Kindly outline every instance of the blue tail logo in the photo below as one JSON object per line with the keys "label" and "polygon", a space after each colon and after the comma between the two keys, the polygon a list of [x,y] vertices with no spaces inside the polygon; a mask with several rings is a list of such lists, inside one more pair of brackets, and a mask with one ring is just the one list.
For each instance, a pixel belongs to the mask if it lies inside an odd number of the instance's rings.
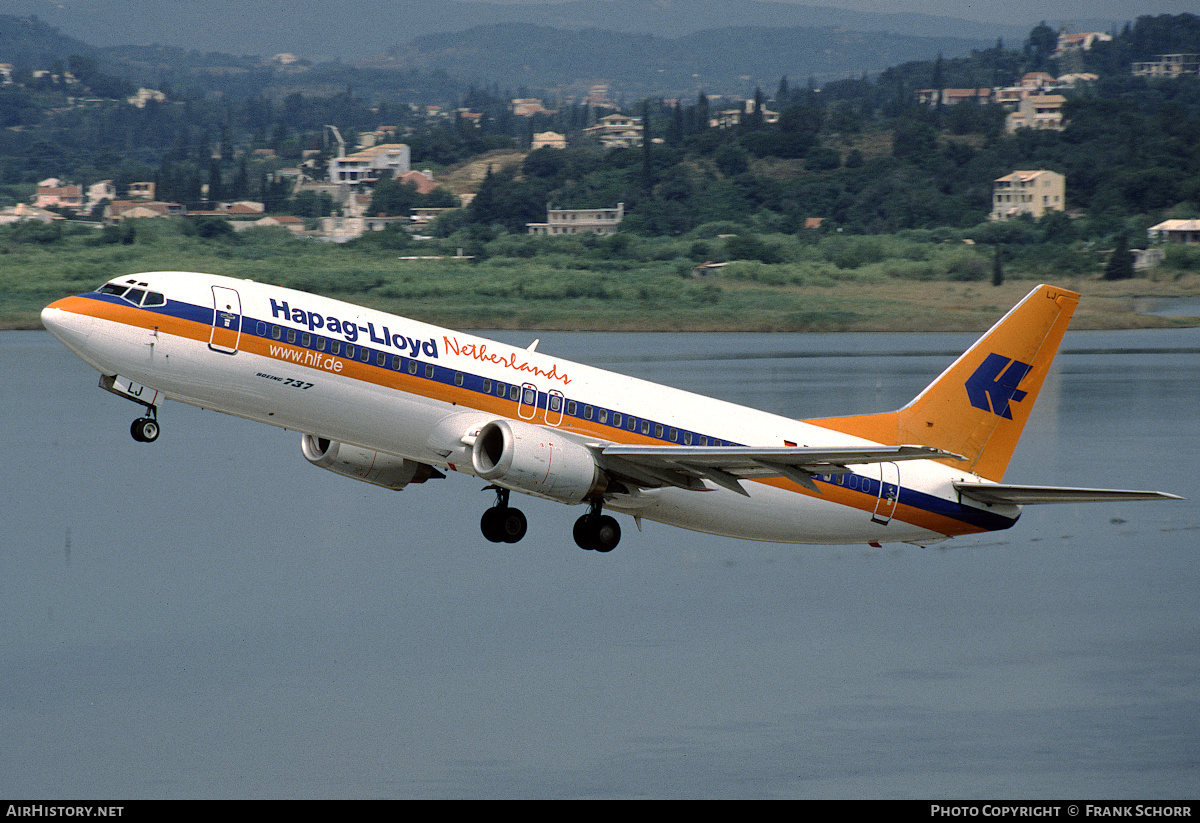
{"label": "blue tail logo", "polygon": [[1010,402],[1020,402],[1025,398],[1027,393],[1016,388],[1031,369],[1030,365],[992,352],[967,380],[964,385],[972,406],[998,415],[1006,419],[1012,419]]}

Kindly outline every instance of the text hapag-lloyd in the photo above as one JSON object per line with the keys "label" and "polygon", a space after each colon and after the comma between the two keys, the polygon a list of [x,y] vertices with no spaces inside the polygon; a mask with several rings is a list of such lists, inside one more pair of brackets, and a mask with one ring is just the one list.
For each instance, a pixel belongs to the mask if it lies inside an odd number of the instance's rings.
{"label": "text hapag-lloyd", "polygon": [[374,324],[370,322],[364,327],[349,320],[341,320],[334,316],[323,316],[314,312],[308,312],[300,308],[291,308],[286,301],[277,302],[274,298],[270,298],[272,316],[300,325],[306,326],[312,331],[323,330],[329,333],[342,335],[347,342],[357,342],[360,330],[367,333],[372,343],[389,346],[408,352],[409,356],[416,357],[423,355],[430,358],[438,358],[438,346],[434,338],[422,341],[399,334],[392,334],[387,326],[382,326],[382,335],[377,335]]}

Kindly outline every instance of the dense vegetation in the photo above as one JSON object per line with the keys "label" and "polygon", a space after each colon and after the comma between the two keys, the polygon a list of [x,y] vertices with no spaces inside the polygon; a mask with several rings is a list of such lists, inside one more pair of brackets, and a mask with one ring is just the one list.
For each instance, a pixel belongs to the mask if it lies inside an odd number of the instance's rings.
{"label": "dense vegetation", "polygon": [[[490,241],[478,238],[463,247],[459,237],[416,243],[401,232],[380,232],[343,245],[297,240],[283,229],[254,229],[241,233],[211,230],[201,221],[136,220],[104,231],[29,223],[0,228],[0,288],[5,326],[35,326],[40,308],[59,296],[89,290],[109,278],[136,270],[200,270],[318,292],[444,325],[483,328],[747,330],[766,331],[846,330],[979,329],[994,321],[1006,299],[1020,297],[1032,278],[1070,285],[1099,273],[1103,257],[1092,253],[1088,267],[1066,266],[1054,244],[1034,244],[1024,261],[1005,263],[1013,290],[1004,297],[991,295],[992,250],[959,242],[965,238],[955,231],[908,231],[892,236],[805,235],[740,233],[728,223],[707,224],[683,237],[645,237],[635,234],[542,238],[498,232]],[[1166,282],[1200,267],[1200,249],[1175,245],[1157,279]],[[726,266],[695,270],[697,260],[727,260]],[[952,312],[938,298],[952,293]]]}
{"label": "dense vegetation", "polygon": [[[46,300],[133,268],[196,268],[360,297],[435,320],[491,321],[509,311],[512,324],[560,326],[588,315],[599,326],[718,328],[739,312],[760,329],[871,327],[871,310],[824,307],[809,287],[905,281],[1128,276],[1127,249],[1142,244],[1146,227],[1164,217],[1200,215],[1200,77],[1152,82],[1129,75],[1129,63],[1167,51],[1200,51],[1200,17],[1143,18],[1065,67],[1052,61],[1053,32],[1041,25],[1018,50],[999,44],[966,57],[904,64],[873,78],[845,79],[821,87],[782,79],[771,95],[760,91],[742,124],[725,130],[708,126],[720,103],[703,94],[675,105],[648,99],[630,111],[646,121],[651,140],[642,148],[605,150],[582,134],[598,112],[576,104],[530,118],[513,116],[508,101],[536,90],[463,87],[445,107],[483,113],[477,124],[461,116],[431,118],[404,100],[405,91],[369,96],[358,89],[283,91],[272,68],[259,92],[242,94],[244,75],[181,74],[168,103],[137,107],[112,99],[65,106],[79,88],[48,77],[0,91],[0,204],[28,200],[36,180],[52,175],[80,182],[157,180],[159,197],[196,205],[206,185],[211,198],[261,198],[271,211],[317,217],[331,205],[313,196],[290,198],[275,171],[299,164],[306,148],[330,152],[323,125],[334,124],[348,138],[386,124],[399,128],[418,168],[442,169],[491,149],[520,149],[534,132],[553,129],[569,134],[571,149],[529,152],[519,164],[490,169],[469,207],[444,214],[433,226],[431,242],[389,230],[344,246],[321,245],[262,230],[238,234],[214,219],[93,230],[21,225],[0,230],[0,270],[11,311],[29,321]],[[970,104],[942,108],[916,105],[916,89],[1014,84],[1026,70],[1096,69],[1101,79],[1069,93],[1066,130],[1005,133],[1000,107]],[[993,179],[1018,168],[1049,168],[1067,175],[1070,216],[1057,212],[1040,221],[987,222]],[[592,208],[625,203],[624,231],[613,237],[538,238],[525,235],[525,223],[543,220],[546,206]],[[116,67],[76,54],[63,62],[91,93],[126,91]],[[447,205],[445,192],[422,198],[406,186],[381,185],[371,209],[399,215],[418,205]],[[1200,262],[1190,249],[1172,248],[1163,270],[1168,276],[1195,270]],[[463,254],[474,262],[395,261],[407,255]],[[705,262],[729,264],[700,276],[692,269]]]}
{"label": "dense vegetation", "polygon": [[[547,201],[571,208],[626,203],[628,228],[648,234],[681,234],[711,220],[731,220],[758,230],[793,232],[809,217],[825,217],[825,228],[860,233],[975,226],[987,219],[994,179],[1017,168],[1048,168],[1067,175],[1069,209],[1086,220],[1056,223],[1057,239],[1108,238],[1123,230],[1140,230],[1148,219],[1195,214],[1200,201],[1200,77],[1156,81],[1130,76],[1130,62],[1155,57],[1160,50],[1200,51],[1200,17],[1142,18],[1111,41],[1057,62],[1050,58],[1057,36],[1044,25],[1034,30],[1022,50],[1007,50],[1002,43],[966,58],[907,64],[884,72],[876,80],[839,80],[820,89],[790,86],[785,77],[772,98],[759,94],[752,114],[736,129],[716,130],[705,127],[712,105],[703,95],[690,105],[669,107],[652,100],[642,106],[659,145],[598,155],[594,152],[534,153],[519,174],[497,175],[489,181],[497,190],[473,205],[471,223],[501,223],[512,231],[521,222],[535,220]],[[943,107],[917,106],[917,89],[1014,85],[1026,71],[1066,69],[1097,69],[1101,79],[1067,92],[1066,130],[1005,132],[1001,107],[969,103]],[[1026,243],[1035,234],[1026,227],[1011,230],[1015,240]],[[766,109],[779,112],[778,123],[763,123]]]}
{"label": "dense vegetation", "polygon": [[[875,77],[832,82],[819,89],[782,80],[774,94],[758,93],[754,112],[736,129],[711,129],[707,119],[729,103],[700,96],[675,106],[647,99],[633,113],[648,117],[650,136],[661,141],[647,148],[604,152],[581,135],[600,112],[579,103],[529,118],[512,115],[509,98],[535,95],[537,90],[466,87],[454,93],[451,79],[392,74],[398,85],[388,92],[366,72],[332,64],[296,73],[234,57],[225,71],[186,71],[188,55],[149,50],[137,65],[171,66],[170,102],[137,108],[118,100],[64,106],[81,92],[118,98],[133,87],[115,74],[121,67],[75,54],[53,68],[72,70],[83,88],[48,78],[0,88],[0,174],[0,200],[25,200],[34,181],[51,176],[86,182],[111,176],[118,183],[155,178],[160,198],[196,205],[205,186],[211,199],[261,198],[275,211],[306,211],[288,200],[273,174],[279,167],[299,165],[304,149],[333,152],[322,127],[336,124],[351,143],[360,131],[395,125],[411,147],[415,167],[440,169],[490,149],[525,146],[531,134],[549,129],[567,133],[574,148],[566,153],[538,152],[521,169],[497,170],[466,222],[518,230],[544,212],[546,202],[578,208],[626,203],[629,230],[680,235],[712,220],[730,220],[761,231],[793,232],[809,217],[823,217],[830,228],[859,233],[974,226],[990,211],[991,180],[1015,168],[1046,167],[1067,175],[1069,207],[1090,219],[1080,227],[1084,236],[1112,235],[1126,216],[1190,212],[1200,201],[1200,78],[1153,82],[1129,76],[1130,63],[1167,51],[1200,51],[1200,17],[1182,15],[1139,18],[1108,42],[1059,62],[1050,58],[1056,34],[1041,25],[1018,50],[997,45],[962,58],[904,64]],[[1071,93],[1064,132],[1004,133],[1002,109],[966,103],[941,109],[917,106],[915,92],[922,88],[1015,84],[1026,70],[1095,70],[1102,79]],[[446,111],[464,107],[483,114],[477,125],[458,116],[432,119],[411,104],[413,85],[439,89]],[[778,123],[764,123],[766,110],[779,112]]]}

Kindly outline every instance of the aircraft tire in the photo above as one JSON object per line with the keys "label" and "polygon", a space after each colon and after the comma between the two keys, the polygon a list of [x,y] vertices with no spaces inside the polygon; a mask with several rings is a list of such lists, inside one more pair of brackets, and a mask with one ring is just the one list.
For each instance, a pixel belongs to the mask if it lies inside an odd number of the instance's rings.
{"label": "aircraft tire", "polygon": [[517,543],[524,537],[527,531],[527,518],[520,510],[512,507],[494,506],[485,511],[480,520],[481,530],[486,539],[495,543]]}
{"label": "aircraft tire", "polygon": [[608,515],[597,515],[588,513],[578,518],[573,529],[573,536],[577,545],[584,550],[596,551],[604,553],[611,551],[618,545],[621,535],[620,527],[616,519]]}
{"label": "aircraft tire", "polygon": [[503,514],[499,519],[503,542],[512,543],[517,543],[525,536],[527,529],[527,520],[524,514],[518,509],[509,507],[502,510]]}
{"label": "aircraft tire", "polygon": [[616,519],[608,515],[600,515],[594,528],[595,550],[604,553],[612,551],[619,543],[621,536],[620,526]]}
{"label": "aircraft tire", "polygon": [[495,543],[504,542],[504,525],[503,520],[505,509],[498,506],[494,506],[485,510],[481,518],[480,525],[483,536],[489,541]]}
{"label": "aircraft tire", "polygon": [[135,441],[148,443],[153,442],[158,438],[160,431],[157,421],[151,418],[137,418],[131,425],[130,431],[132,436]]}
{"label": "aircraft tire", "polygon": [[573,538],[575,542],[582,550],[595,550],[591,540],[591,530],[589,521],[593,516],[586,514],[578,518],[575,523],[573,529]]}

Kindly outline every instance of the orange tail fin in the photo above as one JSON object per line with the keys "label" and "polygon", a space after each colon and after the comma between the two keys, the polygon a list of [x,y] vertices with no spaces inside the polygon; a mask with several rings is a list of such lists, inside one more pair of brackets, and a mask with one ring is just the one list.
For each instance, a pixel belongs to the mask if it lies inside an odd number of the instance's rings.
{"label": "orange tail fin", "polygon": [[965,456],[968,462],[955,464],[990,480],[1001,481],[1081,295],[1058,287],[1044,285],[1037,287],[904,408],[892,413],[807,421],[817,425],[891,445],[908,444],[933,446]]}

